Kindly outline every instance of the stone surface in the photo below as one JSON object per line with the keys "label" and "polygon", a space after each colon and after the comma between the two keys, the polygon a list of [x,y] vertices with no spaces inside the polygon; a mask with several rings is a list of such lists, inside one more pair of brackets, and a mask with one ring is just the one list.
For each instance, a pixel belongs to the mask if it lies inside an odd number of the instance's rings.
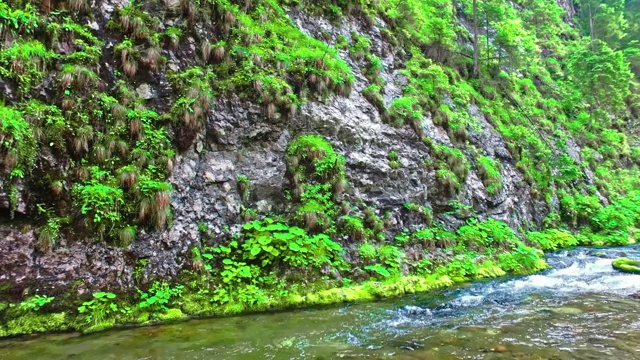
{"label": "stone surface", "polygon": [[144,83],[139,86],[136,90],[137,95],[141,98],[147,100],[153,99],[155,97],[153,91],[149,85],[149,84]]}

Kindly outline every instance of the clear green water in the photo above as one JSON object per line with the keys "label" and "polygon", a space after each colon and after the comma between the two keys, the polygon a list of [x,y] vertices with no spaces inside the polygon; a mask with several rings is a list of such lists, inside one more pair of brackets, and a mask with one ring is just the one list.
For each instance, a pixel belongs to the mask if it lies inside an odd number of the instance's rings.
{"label": "clear green water", "polygon": [[608,257],[592,256],[594,250],[579,249],[552,255],[548,261],[556,268],[543,273],[527,277],[478,283],[442,292],[405,297],[388,301],[313,310],[254,315],[221,319],[195,320],[179,324],[114,331],[83,336],[69,334],[40,336],[0,341],[0,359],[307,359],[622,359],[640,359],[640,300],[633,299],[628,295],[640,291],[640,275],[621,274],[611,269],[611,258],[622,255],[640,259],[640,246],[626,248],[598,250]]}

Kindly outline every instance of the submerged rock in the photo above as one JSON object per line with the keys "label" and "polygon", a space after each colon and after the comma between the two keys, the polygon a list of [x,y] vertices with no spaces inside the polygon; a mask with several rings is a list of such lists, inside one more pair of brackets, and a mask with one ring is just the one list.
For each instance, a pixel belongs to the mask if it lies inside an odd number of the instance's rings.
{"label": "submerged rock", "polygon": [[502,353],[507,352],[509,351],[507,347],[503,345],[497,345],[493,347],[489,350],[492,352]]}
{"label": "submerged rock", "polygon": [[543,311],[553,314],[562,315],[578,315],[583,313],[583,310],[574,307],[570,307],[564,306],[566,307],[548,308],[543,309]]}
{"label": "submerged rock", "polygon": [[640,274],[640,261],[638,261],[626,258],[618,258],[612,262],[613,268],[620,271],[628,273]]}

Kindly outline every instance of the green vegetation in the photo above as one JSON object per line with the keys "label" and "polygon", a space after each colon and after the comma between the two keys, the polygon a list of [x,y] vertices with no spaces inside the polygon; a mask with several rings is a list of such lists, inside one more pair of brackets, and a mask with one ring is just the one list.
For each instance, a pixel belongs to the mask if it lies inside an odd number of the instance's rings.
{"label": "green vegetation", "polygon": [[168,306],[172,304],[172,298],[181,298],[183,286],[177,286],[172,288],[166,283],[162,283],[154,282],[147,292],[139,291],[141,301],[138,304],[139,309],[143,311],[149,311],[152,317],[160,317],[165,314],[170,310]]}
{"label": "green vegetation", "polygon": [[[197,225],[201,241],[188,251],[185,269],[173,279],[143,279],[152,259],[140,259],[132,266],[138,294],[99,292],[79,301],[67,294],[10,299],[12,305],[0,310],[8,325],[0,325],[0,336],[69,329],[98,330],[118,324],[182,319],[187,315],[215,315],[374,298],[428,290],[478,278],[530,273],[546,268],[542,252],[580,245],[623,245],[635,242],[640,228],[639,138],[636,130],[640,113],[640,11],[636,1],[582,0],[572,28],[556,1],[391,0],[387,1],[239,0],[184,0],[173,11],[153,2],[131,2],[115,10],[99,33],[87,25],[100,16],[82,0],[39,9],[29,1],[0,1],[0,84],[7,89],[0,97],[0,184],[13,214],[26,187],[39,251],[49,253],[72,241],[104,241],[109,246],[127,247],[143,238],[137,234],[161,231],[172,225],[170,176],[177,153],[190,151],[199,140],[214,141],[207,131],[212,112],[237,100],[259,103],[264,120],[282,133],[292,134],[284,152],[286,184],[280,213],[258,214],[256,180],[237,173],[233,185],[242,200],[234,232],[230,224],[220,232],[202,219]],[[302,103],[350,96],[354,84],[379,113],[388,131],[413,130],[408,140],[420,145],[425,164],[411,164],[411,155],[395,147],[384,158],[394,176],[414,174],[417,165],[434,177],[439,206],[430,198],[407,197],[404,206],[372,203],[361,188],[351,192],[345,156],[352,145],[307,132],[324,130],[302,128],[296,114]],[[546,218],[542,224],[524,224],[516,231],[503,222],[480,215],[474,200],[461,198],[479,178],[492,202],[514,188],[531,196]],[[288,15],[299,12],[324,16],[336,24],[359,24],[340,34],[299,28]],[[160,80],[171,93],[142,98],[140,84]],[[385,105],[390,74],[403,75],[393,80],[395,98]],[[455,229],[441,220],[452,216],[465,223]],[[424,136],[435,125],[438,138]]]}
{"label": "green vegetation", "polygon": [[115,320],[111,315],[117,313],[119,309],[115,299],[116,299],[116,294],[105,292],[100,292],[93,294],[93,299],[85,302],[78,308],[78,313],[84,315],[84,320],[93,327],[100,327],[105,322],[114,322]]}
{"label": "green vegetation", "polygon": [[478,174],[484,185],[486,190],[490,195],[494,195],[499,192],[503,188],[502,179],[500,171],[501,167],[500,163],[488,157],[484,156],[480,156],[477,160],[478,165]]}
{"label": "green vegetation", "polygon": [[37,312],[45,306],[53,301],[55,297],[37,295],[24,301],[20,303],[19,307],[21,310],[25,310]]}

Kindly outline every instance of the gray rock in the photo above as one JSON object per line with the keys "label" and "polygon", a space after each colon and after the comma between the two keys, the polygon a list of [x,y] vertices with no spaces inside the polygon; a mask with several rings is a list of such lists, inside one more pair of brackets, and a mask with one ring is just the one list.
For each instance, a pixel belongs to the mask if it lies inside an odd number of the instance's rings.
{"label": "gray rock", "polygon": [[153,91],[149,84],[144,83],[142,84],[136,88],[136,92],[139,97],[143,99],[148,100],[153,99],[155,96]]}
{"label": "gray rock", "polygon": [[179,0],[164,0],[164,3],[167,8],[173,11],[175,11],[179,10],[181,5],[181,1]]}

